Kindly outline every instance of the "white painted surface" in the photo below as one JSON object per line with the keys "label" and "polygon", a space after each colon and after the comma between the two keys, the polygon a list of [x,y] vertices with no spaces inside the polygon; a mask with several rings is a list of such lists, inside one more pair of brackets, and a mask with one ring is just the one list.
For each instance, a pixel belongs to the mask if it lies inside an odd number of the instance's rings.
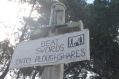
{"label": "white painted surface", "polygon": [[45,68],[42,74],[42,79],[63,79],[64,69],[64,65],[62,64],[58,65],[57,65],[45,67]]}
{"label": "white painted surface", "polygon": [[52,4],[51,9],[51,13],[49,25],[50,26],[60,25],[65,24],[65,8],[66,8],[64,4],[58,1],[56,1]]}
{"label": "white painted surface", "polygon": [[[67,63],[79,61],[85,60],[89,60],[90,59],[89,50],[89,31],[86,29],[78,32],[74,32],[61,35],[39,39],[26,42],[23,42],[18,45],[15,50],[11,61],[10,68],[10,69],[17,68],[28,67],[32,66],[53,65]],[[71,41],[72,39],[72,43]]]}

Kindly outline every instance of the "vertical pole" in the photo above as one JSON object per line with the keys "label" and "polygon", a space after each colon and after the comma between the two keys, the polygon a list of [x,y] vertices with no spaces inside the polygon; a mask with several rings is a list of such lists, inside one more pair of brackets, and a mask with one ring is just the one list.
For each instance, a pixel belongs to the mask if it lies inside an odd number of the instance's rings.
{"label": "vertical pole", "polygon": [[[65,23],[65,8],[64,4],[60,3],[62,2],[55,2],[57,1],[53,2],[53,3],[51,7],[51,14],[50,19],[49,26],[54,27],[56,26],[54,25],[61,25]],[[64,64],[59,64],[61,65],[57,65],[45,67],[43,73],[42,71],[42,75],[41,78],[44,79],[63,79],[64,68]],[[53,33],[51,34],[48,35],[50,36],[54,36],[58,34]]]}
{"label": "vertical pole", "polygon": [[63,79],[64,65],[62,64],[58,65],[57,65],[45,67],[45,68],[42,74],[41,79]]}
{"label": "vertical pole", "polygon": [[62,3],[58,1],[53,1],[53,3],[51,7],[51,14],[49,24],[49,26],[55,27],[55,25],[61,25],[65,23],[65,5]]}

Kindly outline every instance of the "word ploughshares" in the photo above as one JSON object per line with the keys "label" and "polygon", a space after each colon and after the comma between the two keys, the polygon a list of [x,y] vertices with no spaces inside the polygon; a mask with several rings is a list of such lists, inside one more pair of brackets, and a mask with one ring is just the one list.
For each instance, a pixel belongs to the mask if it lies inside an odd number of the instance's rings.
{"label": "word ploughshares", "polygon": [[89,44],[89,32],[86,28],[85,30],[77,32],[68,33],[61,35],[51,37],[43,38],[35,40],[24,42],[20,43],[16,48],[13,55],[10,66],[10,69],[17,68],[27,67],[36,66],[50,65],[54,65],[58,64],[74,62],[79,61],[88,60],[90,59]]}

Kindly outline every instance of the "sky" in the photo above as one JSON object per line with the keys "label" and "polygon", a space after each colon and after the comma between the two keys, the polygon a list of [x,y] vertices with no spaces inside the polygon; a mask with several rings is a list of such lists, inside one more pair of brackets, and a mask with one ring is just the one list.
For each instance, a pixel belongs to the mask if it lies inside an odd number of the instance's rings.
{"label": "sky", "polygon": [[93,3],[94,0],[87,0],[87,3]]}
{"label": "sky", "polygon": [[23,16],[26,17],[28,17],[29,13],[31,9],[28,4],[22,4],[15,2],[11,2],[7,0],[0,0],[0,37],[3,37],[1,38],[0,38],[0,42],[7,39],[10,40],[11,43],[14,43],[15,39],[14,37],[15,37],[16,32],[18,32],[18,28],[21,28],[24,24],[23,19],[22,21]]}

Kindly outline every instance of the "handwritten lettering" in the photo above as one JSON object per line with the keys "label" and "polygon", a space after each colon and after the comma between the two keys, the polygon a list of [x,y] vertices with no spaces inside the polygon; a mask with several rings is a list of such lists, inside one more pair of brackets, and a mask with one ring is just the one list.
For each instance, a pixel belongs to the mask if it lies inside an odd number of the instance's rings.
{"label": "handwritten lettering", "polygon": [[77,58],[84,57],[86,52],[84,51],[86,50],[82,49],[80,50],[74,50],[70,52],[66,53],[62,53],[51,55],[49,55],[37,56],[36,55],[35,60],[36,63],[41,62],[52,62],[61,60],[70,59]]}
{"label": "handwritten lettering", "polygon": [[31,63],[31,58],[21,58],[19,59],[20,58],[16,59],[16,65],[28,64]]}
{"label": "handwritten lettering", "polygon": [[64,51],[64,44],[63,44],[60,42],[59,44],[58,39],[53,39],[55,40],[51,40],[41,41],[41,47],[37,48],[36,51],[38,53],[43,53],[56,52],[60,52]]}

